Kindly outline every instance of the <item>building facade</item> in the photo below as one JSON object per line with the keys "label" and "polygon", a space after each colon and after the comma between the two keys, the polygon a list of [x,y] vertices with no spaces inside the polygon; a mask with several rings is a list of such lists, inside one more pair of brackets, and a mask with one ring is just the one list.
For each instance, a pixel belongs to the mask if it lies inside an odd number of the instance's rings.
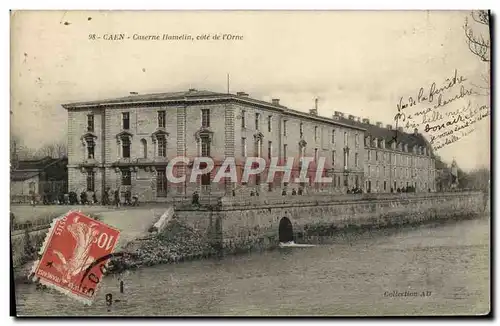
{"label": "building facade", "polygon": [[[295,190],[345,193],[348,189],[357,188],[373,191],[390,191],[389,185],[404,185],[408,182],[416,182],[421,189],[431,188],[431,175],[433,168],[430,147],[422,136],[402,133],[396,145],[391,142],[392,134],[377,126],[352,118],[346,118],[339,111],[331,118],[318,116],[316,107],[307,113],[290,109],[280,104],[279,99],[273,99],[271,103],[251,98],[247,93],[225,94],[191,89],[185,92],[137,95],[107,100],[66,104],[62,106],[68,111],[68,170],[69,190],[78,193],[85,190],[95,192],[100,199],[106,189],[119,189],[122,194],[128,191],[138,195],[140,201],[166,201],[173,197],[190,195],[195,191],[219,195],[235,192],[290,192]],[[279,172],[267,183],[267,171],[249,179],[247,183],[212,182],[218,169],[226,157],[234,158],[237,168],[238,180],[241,180],[245,158],[259,156],[268,163],[276,157],[280,166],[285,165],[289,157],[295,158],[292,175],[298,175],[302,168],[298,163],[299,157],[312,157],[313,161],[308,172],[309,182],[285,181]],[[188,182],[195,157],[211,156],[216,167],[211,174],[199,176],[195,182]],[[181,183],[170,183],[166,178],[168,162],[179,155],[190,159],[189,163],[176,163],[174,175],[187,175],[188,180]],[[313,182],[319,157],[325,157],[323,174],[332,178],[332,182],[320,184]],[[410,167],[414,177],[402,177]],[[380,172],[388,167],[391,177]],[[401,158],[411,157],[408,162]],[[383,160],[378,157],[391,157]]]}

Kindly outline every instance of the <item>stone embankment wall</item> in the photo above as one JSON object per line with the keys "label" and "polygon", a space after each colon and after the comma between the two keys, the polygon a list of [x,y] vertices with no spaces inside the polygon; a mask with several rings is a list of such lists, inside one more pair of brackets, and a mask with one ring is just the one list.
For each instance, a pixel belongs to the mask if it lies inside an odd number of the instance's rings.
{"label": "stone embankment wall", "polygon": [[296,241],[311,236],[331,235],[335,232],[348,228],[381,228],[423,223],[427,221],[472,218],[489,212],[488,201],[482,192],[456,192],[454,193],[412,193],[390,194],[366,194],[333,196],[291,196],[271,197],[267,196],[249,197],[245,200],[224,197],[217,208],[213,210],[176,210],[176,218],[209,235],[212,242],[228,253],[256,249],[271,249],[279,244],[279,227],[281,219],[285,217],[290,220]]}

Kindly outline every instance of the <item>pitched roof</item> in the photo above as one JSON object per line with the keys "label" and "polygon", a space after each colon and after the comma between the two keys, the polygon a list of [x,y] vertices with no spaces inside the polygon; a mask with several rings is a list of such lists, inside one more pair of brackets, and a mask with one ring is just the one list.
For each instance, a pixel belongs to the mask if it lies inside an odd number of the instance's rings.
{"label": "pitched roof", "polygon": [[11,172],[11,180],[16,181],[26,180],[31,178],[37,175],[45,169],[54,164],[58,162],[65,161],[67,162],[67,158],[52,158],[48,156],[40,159],[30,160],[19,160],[16,165]]}
{"label": "pitched roof", "polygon": [[24,160],[19,160],[17,163],[16,170],[38,170],[42,169],[49,164],[58,159],[54,159],[48,156],[40,159]]}
{"label": "pitched roof", "polygon": [[376,125],[364,122],[346,118],[341,116],[337,116],[338,120],[343,122],[343,123],[355,126],[358,126],[366,129],[365,135],[374,138],[382,139],[386,142],[386,146],[389,146],[393,141],[397,141],[399,143],[407,144],[410,151],[414,145],[426,147],[432,152],[432,149],[429,143],[422,134],[418,133],[408,133],[400,131],[396,128],[390,129]]}
{"label": "pitched roof", "polygon": [[203,90],[196,90],[192,89],[187,91],[142,94],[135,94],[123,97],[108,99],[64,104],[63,107],[67,109],[75,107],[94,106],[117,104],[130,103],[153,102],[172,100],[182,100],[187,98],[191,99],[213,97],[217,97],[231,95],[227,94]]}
{"label": "pitched roof", "polygon": [[11,181],[20,181],[27,180],[39,175],[39,171],[20,171],[14,170],[16,171],[11,171],[11,176],[10,174]]}

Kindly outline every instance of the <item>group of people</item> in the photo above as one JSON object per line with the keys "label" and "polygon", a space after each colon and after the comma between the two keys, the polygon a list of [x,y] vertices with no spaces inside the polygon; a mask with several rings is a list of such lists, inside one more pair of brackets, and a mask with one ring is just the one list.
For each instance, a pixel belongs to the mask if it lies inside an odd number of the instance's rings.
{"label": "group of people", "polygon": [[[119,207],[122,203],[120,197],[120,193],[118,189],[112,191],[109,187],[104,191],[103,195],[103,199],[102,204],[105,205],[113,205],[117,207]],[[126,206],[138,206],[138,196],[136,195],[132,195],[131,191],[129,190],[128,190],[124,192],[124,200],[123,205]],[[110,199],[113,198],[113,200]]]}
{"label": "group of people", "polygon": [[347,192],[349,194],[362,194],[363,192],[363,190],[361,188],[357,187],[353,187],[352,189],[348,189]]}
{"label": "group of people", "polygon": [[[96,192],[88,192],[83,190],[78,197],[76,192],[72,191],[68,193],[56,195],[50,195],[45,193],[41,196],[43,205],[79,205],[77,204],[86,205],[95,205],[99,204],[97,197]],[[127,206],[138,206],[138,196],[133,194],[128,190],[124,192],[124,200],[123,204],[120,195],[120,191],[117,189],[112,191],[109,187],[103,192],[102,199],[102,206],[113,205],[117,207],[122,205]],[[35,207],[40,201],[39,195],[34,192],[30,192],[30,204]]]}
{"label": "group of people", "polygon": [[[396,190],[397,193],[408,193],[415,192],[415,187],[413,186],[408,186],[404,187],[398,188]],[[395,189],[391,188],[391,193],[395,191],[393,190]],[[430,193],[430,188],[429,191]]]}

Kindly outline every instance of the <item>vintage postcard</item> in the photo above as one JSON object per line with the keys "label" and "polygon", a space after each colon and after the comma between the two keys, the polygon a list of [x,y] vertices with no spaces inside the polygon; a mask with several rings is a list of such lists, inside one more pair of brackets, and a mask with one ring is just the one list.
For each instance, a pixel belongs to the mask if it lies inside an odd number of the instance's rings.
{"label": "vintage postcard", "polygon": [[486,10],[440,11],[317,11],[12,11],[10,17],[11,38],[10,177],[11,262],[15,316],[413,316],[489,315],[491,309],[490,270],[491,13]]}

